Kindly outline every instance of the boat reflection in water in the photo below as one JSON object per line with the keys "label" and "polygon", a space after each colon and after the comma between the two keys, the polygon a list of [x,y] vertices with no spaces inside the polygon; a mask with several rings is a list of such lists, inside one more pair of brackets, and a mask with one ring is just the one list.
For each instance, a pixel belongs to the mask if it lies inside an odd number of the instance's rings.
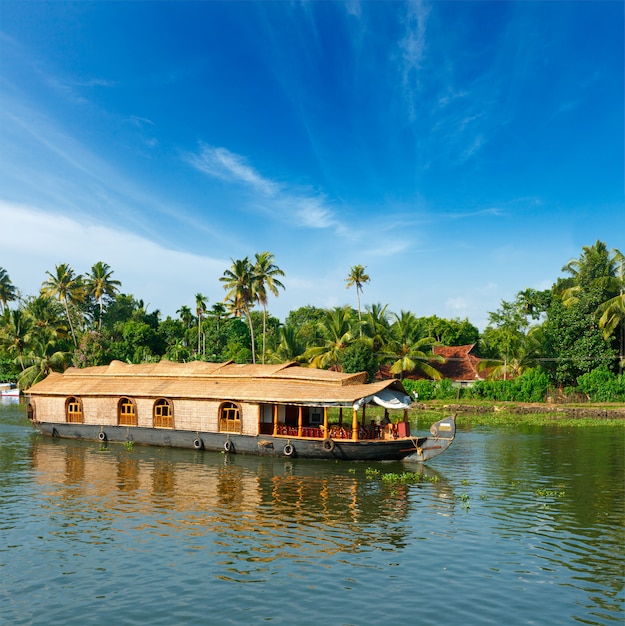
{"label": "boat reflection in water", "polygon": [[[147,536],[151,534],[191,535],[200,547],[222,550],[236,560],[232,550],[245,545],[245,561],[269,561],[287,556],[357,550],[370,546],[392,549],[405,546],[410,529],[406,519],[411,509],[420,504],[419,488],[427,489],[426,507],[439,507],[444,515],[455,507],[452,490],[433,469],[420,465],[416,468],[425,481],[417,484],[387,484],[376,472],[406,472],[402,462],[352,465],[323,463],[316,461],[278,459],[138,447],[132,450],[117,446],[99,448],[87,442],[41,438],[33,441],[32,458],[37,482],[42,486],[44,506],[60,509],[77,522],[72,532],[78,532],[87,518],[89,532],[100,542],[114,541],[119,530]],[[210,544],[203,543],[202,537],[210,538]]]}

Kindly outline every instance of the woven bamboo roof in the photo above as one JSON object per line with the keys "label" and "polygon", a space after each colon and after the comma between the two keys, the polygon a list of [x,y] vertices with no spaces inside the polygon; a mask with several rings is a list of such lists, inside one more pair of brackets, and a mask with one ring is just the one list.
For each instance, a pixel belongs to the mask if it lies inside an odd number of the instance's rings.
{"label": "woven bamboo roof", "polygon": [[204,362],[178,363],[163,361],[153,364],[128,364],[114,360],[110,365],[84,368],[70,368],[62,374],[53,373],[27,391],[32,396],[112,396],[181,398],[295,404],[324,405],[350,405],[359,400],[387,388],[392,388],[405,393],[398,381],[388,380],[365,384],[366,373],[351,374],[301,367],[296,363],[287,363],[275,365],[242,365],[231,362],[221,363],[208,363]]}

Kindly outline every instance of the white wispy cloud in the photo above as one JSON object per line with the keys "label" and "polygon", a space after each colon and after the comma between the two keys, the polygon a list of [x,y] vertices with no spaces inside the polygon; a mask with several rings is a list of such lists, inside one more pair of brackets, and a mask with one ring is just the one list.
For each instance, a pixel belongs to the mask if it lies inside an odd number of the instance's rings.
{"label": "white wispy cloud", "polygon": [[323,193],[301,187],[277,182],[262,175],[242,156],[232,152],[225,148],[201,144],[199,152],[195,154],[187,154],[186,159],[192,166],[207,175],[239,186],[258,195],[247,202],[249,209],[260,211],[279,221],[286,222],[301,228],[320,229],[334,229],[337,234],[346,235],[349,231],[336,216]]}
{"label": "white wispy cloud", "polygon": [[202,143],[199,153],[188,155],[188,161],[199,170],[206,174],[223,180],[248,186],[267,196],[275,196],[280,190],[280,185],[262,176],[251,166],[247,162],[245,158],[222,147],[214,147]]}
{"label": "white wispy cloud", "polygon": [[415,0],[408,4],[406,15],[403,21],[404,31],[403,37],[398,42],[401,58],[401,77],[405,98],[408,104],[410,120],[414,120],[416,115],[416,108],[415,99],[419,89],[419,74],[423,64],[427,47],[426,33],[427,27],[427,21],[430,10],[423,0]]}
{"label": "white wispy cloud", "polygon": [[[230,263],[226,260],[177,251],[158,244],[133,232],[38,209],[25,205],[0,200],[0,221],[3,225],[3,265],[9,274],[14,285],[26,295],[37,295],[46,273],[61,263],[69,263],[77,273],[85,273],[99,260],[109,264],[122,284],[123,291],[149,302],[164,313],[174,315],[176,309],[199,291],[209,292],[211,299],[223,297],[217,286],[219,277]],[[60,246],[59,242],[72,243]]]}

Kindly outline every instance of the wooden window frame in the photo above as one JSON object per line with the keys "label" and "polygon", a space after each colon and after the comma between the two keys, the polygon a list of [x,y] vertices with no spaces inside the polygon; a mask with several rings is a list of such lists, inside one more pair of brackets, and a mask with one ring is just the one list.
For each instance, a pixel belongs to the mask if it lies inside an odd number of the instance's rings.
{"label": "wooden window frame", "polygon": [[[153,409],[153,427],[157,428],[174,429],[174,419],[173,402],[166,398],[159,398],[154,402]],[[167,415],[164,415],[160,409],[165,406],[168,407]]]}
{"label": "wooden window frame", "polygon": [[[127,426],[136,427],[138,424],[138,414],[135,400],[125,396],[120,398],[117,410],[118,426]],[[123,409],[130,406],[133,410],[125,412]]]}
{"label": "wooden window frame", "polygon": [[[65,415],[67,423],[84,423],[83,406],[81,397],[76,396],[71,396],[66,399],[65,406]],[[79,416],[77,418],[73,416]]]}
{"label": "wooden window frame", "polygon": [[218,414],[219,418],[219,432],[238,434],[242,433],[242,413],[240,405],[238,403],[230,401],[225,401],[220,405]]}

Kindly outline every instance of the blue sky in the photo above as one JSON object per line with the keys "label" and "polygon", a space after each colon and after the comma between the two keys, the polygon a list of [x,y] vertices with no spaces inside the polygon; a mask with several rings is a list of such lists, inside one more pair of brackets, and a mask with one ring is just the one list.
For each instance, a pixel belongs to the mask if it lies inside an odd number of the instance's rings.
{"label": "blue sky", "polygon": [[270,301],[269,311],[283,320],[290,310],[307,305],[326,307],[357,303],[354,289],[347,291],[345,279],[352,265],[363,264],[372,280],[364,287],[363,304],[388,304],[390,311],[468,319],[482,329],[490,312],[524,288],[548,288],[561,274],[562,265],[598,240],[625,251],[624,144],[624,4],[620,2],[175,2],[0,2],[0,264],[24,294],[37,294],[46,272],[64,261],[83,274],[98,260],[109,264],[126,291],[169,316],[201,291],[213,304],[225,297],[219,278],[231,261],[268,249],[284,272],[285,292]]}

